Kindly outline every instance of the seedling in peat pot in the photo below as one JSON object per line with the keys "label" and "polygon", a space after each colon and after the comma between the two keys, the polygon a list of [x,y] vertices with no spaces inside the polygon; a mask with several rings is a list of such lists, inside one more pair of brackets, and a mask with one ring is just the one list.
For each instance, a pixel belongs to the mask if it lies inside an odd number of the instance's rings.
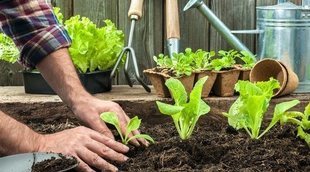
{"label": "seedling in peat pot", "polygon": [[171,57],[170,59],[167,55],[161,54],[159,54],[157,58],[157,56],[153,56],[153,59],[159,67],[164,68],[171,68],[173,67],[173,63]]}
{"label": "seedling in peat pot", "polygon": [[154,143],[154,140],[149,135],[143,134],[138,134],[131,137],[129,137],[129,135],[131,132],[139,129],[141,123],[141,119],[139,119],[136,115],[134,118],[130,119],[129,123],[127,124],[125,134],[122,133],[117,115],[113,112],[105,112],[101,114],[100,117],[103,121],[112,125],[115,126],[115,127],[119,134],[123,143],[127,145],[132,139],[141,138],[143,138],[153,143]]}
{"label": "seedling in peat pot", "polygon": [[232,105],[228,113],[223,113],[228,119],[229,125],[233,127],[237,130],[241,129],[245,129],[252,139],[259,139],[271,129],[281,118],[281,117],[285,112],[299,103],[299,101],[295,100],[281,103],[276,105],[274,112],[273,118],[271,122],[267,128],[260,134],[260,131],[265,112],[266,112],[269,106],[269,103],[272,97],[274,90],[280,87],[280,85],[278,81],[274,79],[270,79],[270,80],[266,82],[262,82],[252,83],[248,81],[239,81],[236,85],[235,90],[241,94],[236,101]]}
{"label": "seedling in peat pot", "polygon": [[175,103],[174,105],[163,103],[158,101],[156,102],[159,109],[162,114],[171,116],[173,119],[176,128],[178,132],[181,139],[184,140],[189,139],[191,135],[200,116],[207,114],[210,110],[210,108],[201,98],[202,87],[208,78],[207,76],[198,80],[190,94],[190,98],[188,102],[188,97],[184,87],[180,81],[176,79],[171,78],[166,81],[166,85],[170,91]]}
{"label": "seedling in peat pot", "polygon": [[221,57],[217,59],[213,59],[211,62],[211,65],[214,70],[219,71],[223,69],[226,69],[233,68],[233,67],[236,63],[235,59],[236,57],[240,57],[240,53],[239,55],[238,51],[232,50],[228,51],[220,50],[217,55]]}
{"label": "seedling in peat pot", "polygon": [[211,68],[211,63],[210,65],[211,58],[215,56],[215,52],[213,51],[207,52],[200,49],[199,49],[195,52],[195,56],[193,60],[193,66],[194,70],[199,71],[206,70],[210,70]]}
{"label": "seedling in peat pot", "polygon": [[245,69],[249,69],[253,68],[256,62],[256,60],[255,56],[252,56],[249,52],[245,51],[244,51],[239,52],[243,55],[240,56],[240,59],[245,63],[241,66]]}

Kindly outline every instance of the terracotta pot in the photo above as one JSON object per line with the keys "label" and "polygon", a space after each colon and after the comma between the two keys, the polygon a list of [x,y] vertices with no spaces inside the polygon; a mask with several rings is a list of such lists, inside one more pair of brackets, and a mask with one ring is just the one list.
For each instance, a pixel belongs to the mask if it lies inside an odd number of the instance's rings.
{"label": "terracotta pot", "polygon": [[280,89],[275,90],[274,93],[274,97],[279,96],[281,96],[289,94],[293,92],[297,89],[299,81],[297,76],[289,67],[285,65],[281,62],[277,60],[271,59],[265,59],[260,61],[255,65],[250,73],[250,81],[253,82],[263,81],[267,81],[272,77],[276,79],[280,82]]}
{"label": "terracotta pot", "polygon": [[240,74],[240,70],[236,69],[231,69],[233,70],[221,71],[216,71],[217,75],[217,77],[214,84],[213,89],[212,89],[215,95],[223,97],[227,97],[235,95],[234,94],[234,89],[235,85],[237,82]]}
{"label": "terracotta pot", "polygon": [[216,79],[217,75],[217,73],[210,71],[202,71],[200,72],[195,74],[195,79],[194,83],[196,83],[199,79],[204,77],[207,76],[208,76],[208,78],[203,87],[202,94],[202,98],[204,98],[208,97],[210,93]]}
{"label": "terracotta pot", "polygon": [[165,85],[165,80],[163,75],[155,70],[157,68],[152,68],[154,69],[148,69],[143,71],[151,82],[155,90],[157,95],[160,97],[165,97],[163,98],[170,97],[170,94],[168,89]]}

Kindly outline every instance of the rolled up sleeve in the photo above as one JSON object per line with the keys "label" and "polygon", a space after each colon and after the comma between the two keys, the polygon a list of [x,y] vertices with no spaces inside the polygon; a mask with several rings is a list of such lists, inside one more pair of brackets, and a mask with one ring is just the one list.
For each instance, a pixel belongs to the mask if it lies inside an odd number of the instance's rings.
{"label": "rolled up sleeve", "polygon": [[54,14],[50,5],[44,0],[6,0],[2,1],[0,0],[0,16],[1,28],[4,33],[11,37],[21,52],[20,61],[24,66],[30,68],[34,68],[42,59],[46,57],[51,53],[61,48],[69,47],[71,43],[71,40],[67,32],[58,22]]}

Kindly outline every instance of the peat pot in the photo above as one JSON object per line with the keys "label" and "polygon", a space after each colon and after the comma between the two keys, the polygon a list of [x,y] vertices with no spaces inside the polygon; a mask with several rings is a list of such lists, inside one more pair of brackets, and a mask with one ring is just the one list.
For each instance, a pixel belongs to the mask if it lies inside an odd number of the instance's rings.
{"label": "peat pot", "polygon": [[[110,76],[111,71],[94,71],[96,72],[91,72],[83,74],[80,73],[78,74],[82,84],[87,91],[92,94],[107,92],[111,90],[112,89],[112,85],[111,81]],[[23,77],[24,83],[25,93],[34,94],[55,94],[55,93],[52,89],[47,83],[42,76],[39,71],[23,71]]]}

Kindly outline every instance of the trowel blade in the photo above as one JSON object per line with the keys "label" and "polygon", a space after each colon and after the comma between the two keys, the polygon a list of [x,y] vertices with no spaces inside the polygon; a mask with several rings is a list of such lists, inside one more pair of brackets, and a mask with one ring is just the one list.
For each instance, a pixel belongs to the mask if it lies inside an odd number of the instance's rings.
{"label": "trowel blade", "polygon": [[[56,159],[61,158],[58,154],[54,153],[45,153],[38,152],[34,153],[30,153],[18,154],[4,157],[0,158],[0,171],[7,172],[31,172],[32,165],[39,162],[55,157]],[[69,167],[57,172],[64,172],[74,168],[77,167],[78,163],[77,163]]]}

